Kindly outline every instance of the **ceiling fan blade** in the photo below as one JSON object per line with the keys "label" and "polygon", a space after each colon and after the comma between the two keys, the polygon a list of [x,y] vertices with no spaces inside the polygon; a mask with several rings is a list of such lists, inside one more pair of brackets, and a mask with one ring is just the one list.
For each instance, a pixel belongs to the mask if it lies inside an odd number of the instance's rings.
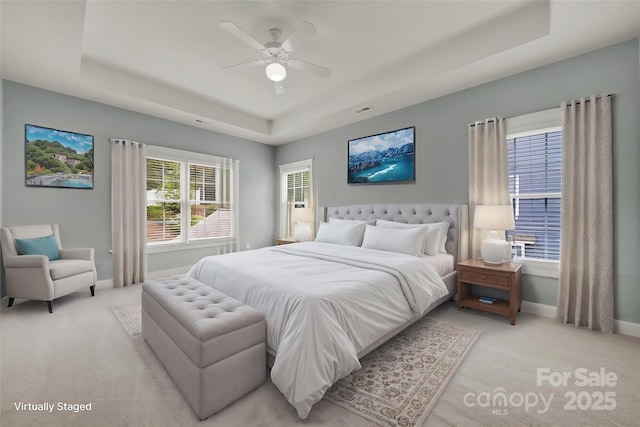
{"label": "ceiling fan blade", "polygon": [[258,59],[260,60],[255,60],[223,67],[223,69],[231,69],[229,68],[242,69],[251,68],[264,65],[266,61],[263,59]]}
{"label": "ceiling fan blade", "polygon": [[327,78],[331,76],[332,70],[329,68],[304,61],[294,59],[290,59],[288,63],[289,66],[294,69],[310,73],[323,78]]}
{"label": "ceiling fan blade", "polygon": [[287,38],[282,42],[281,47],[290,53],[297,49],[313,36],[317,31],[314,25],[307,21],[302,21]]}
{"label": "ceiling fan blade", "polygon": [[220,21],[220,27],[238,38],[257,50],[261,51],[265,49],[264,45],[258,41],[250,35],[236,25],[229,21]]}
{"label": "ceiling fan blade", "polygon": [[286,86],[283,79],[283,81],[275,82],[274,81],[275,93],[278,94],[282,94],[286,93]]}

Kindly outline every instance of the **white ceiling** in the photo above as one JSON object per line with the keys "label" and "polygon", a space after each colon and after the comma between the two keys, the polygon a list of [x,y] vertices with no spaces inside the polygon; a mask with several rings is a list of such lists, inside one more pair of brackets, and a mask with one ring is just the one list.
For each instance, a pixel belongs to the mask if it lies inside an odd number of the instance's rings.
{"label": "white ceiling", "polygon": [[[629,39],[640,35],[640,1],[286,1],[1,1],[1,73],[3,78],[257,141],[277,145],[371,117]],[[333,72],[328,80],[290,69],[286,78],[287,92],[278,96],[261,68],[223,70],[225,66],[260,58],[259,52],[219,27],[219,22],[230,20],[262,43],[270,40],[269,29],[278,27],[285,38],[303,19],[313,23],[318,32],[291,57],[330,67]],[[354,113],[365,105],[372,108],[365,113]]]}

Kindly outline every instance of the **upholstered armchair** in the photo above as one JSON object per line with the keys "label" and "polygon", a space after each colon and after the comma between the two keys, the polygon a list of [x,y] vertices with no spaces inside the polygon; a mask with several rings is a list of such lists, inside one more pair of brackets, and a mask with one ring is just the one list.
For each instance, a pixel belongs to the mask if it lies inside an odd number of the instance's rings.
{"label": "upholstered armchair", "polygon": [[[93,248],[75,249],[63,249],[61,243],[58,224],[9,227],[0,229],[0,241],[5,275],[6,291],[9,298],[8,308],[12,306],[15,298],[33,299],[47,301],[49,312],[52,313],[52,301],[56,298],[88,287],[94,297],[96,278],[96,272]],[[44,251],[48,255],[36,254]]]}

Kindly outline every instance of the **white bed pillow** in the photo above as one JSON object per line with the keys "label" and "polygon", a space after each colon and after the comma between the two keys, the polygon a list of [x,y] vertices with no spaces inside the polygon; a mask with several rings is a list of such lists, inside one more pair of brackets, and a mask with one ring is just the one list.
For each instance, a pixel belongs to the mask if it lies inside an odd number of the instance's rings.
{"label": "white bed pillow", "polygon": [[376,222],[376,226],[383,228],[396,229],[425,229],[426,233],[424,239],[422,253],[429,255],[436,255],[440,252],[441,232],[440,228],[432,224],[410,224],[378,219]]}
{"label": "white bed pillow", "polygon": [[422,255],[425,237],[428,230],[426,227],[400,228],[389,228],[366,225],[362,246],[364,248],[395,252],[416,256]]}
{"label": "white bed pillow", "polygon": [[439,228],[440,232],[439,252],[442,253],[448,253],[446,250],[446,243],[448,239],[448,232],[450,225],[448,222],[442,222],[438,223],[434,223]]}
{"label": "white bed pillow", "polygon": [[[448,253],[446,250],[446,243],[448,239],[448,230],[450,226],[449,222],[444,222],[421,224],[414,224],[400,223],[392,221],[382,220],[378,219],[376,223],[377,226],[401,228],[418,227],[425,226],[429,228],[429,230],[437,229],[439,233],[437,245],[437,251],[431,253],[433,256],[437,253]],[[428,236],[433,236],[433,234],[428,234]],[[426,251],[424,252],[430,255],[430,253]],[[425,242],[425,246],[429,243]]]}
{"label": "white bed pillow", "polygon": [[345,224],[359,224],[376,225],[376,221],[375,219],[371,220],[355,220],[341,219],[330,217],[328,222],[330,223]]}
{"label": "white bed pillow", "polygon": [[365,227],[364,223],[353,224],[331,223],[321,222],[316,235],[315,242],[331,243],[352,246],[360,246]]}

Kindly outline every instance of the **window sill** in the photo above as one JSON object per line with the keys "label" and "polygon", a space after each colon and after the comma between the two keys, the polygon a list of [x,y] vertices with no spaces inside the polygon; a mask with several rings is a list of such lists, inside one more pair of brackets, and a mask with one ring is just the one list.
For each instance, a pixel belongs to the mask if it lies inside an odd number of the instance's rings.
{"label": "window sill", "polygon": [[559,278],[559,261],[550,261],[544,260],[530,259],[515,257],[512,261],[523,264],[523,274],[531,275],[536,276],[554,278]]}
{"label": "window sill", "polygon": [[147,253],[150,254],[170,252],[186,250],[192,250],[205,248],[228,247],[238,247],[240,239],[231,237],[232,238],[220,238],[197,241],[193,241],[188,243],[182,242],[159,244],[155,245],[151,244],[147,244]]}

